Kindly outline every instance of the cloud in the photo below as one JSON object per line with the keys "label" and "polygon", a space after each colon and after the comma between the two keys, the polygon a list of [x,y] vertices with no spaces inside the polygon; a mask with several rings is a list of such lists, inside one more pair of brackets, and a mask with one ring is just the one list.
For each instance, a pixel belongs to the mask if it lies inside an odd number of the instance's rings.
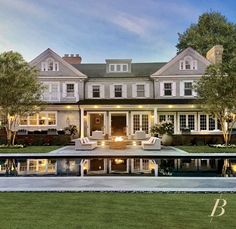
{"label": "cloud", "polygon": [[31,2],[33,1],[25,0],[9,0],[11,1],[0,0],[1,9],[2,8],[8,9],[6,8],[8,8],[12,10],[21,14],[35,17],[40,19],[44,19],[49,16],[48,13],[39,5],[34,3],[37,3],[37,1]]}

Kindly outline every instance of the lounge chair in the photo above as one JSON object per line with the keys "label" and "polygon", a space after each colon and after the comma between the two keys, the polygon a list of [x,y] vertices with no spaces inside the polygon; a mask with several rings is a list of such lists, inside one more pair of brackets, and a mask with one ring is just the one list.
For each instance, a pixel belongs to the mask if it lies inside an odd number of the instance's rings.
{"label": "lounge chair", "polygon": [[73,140],[75,141],[75,150],[92,150],[97,147],[97,142],[95,141],[91,141],[86,137],[77,139]]}
{"label": "lounge chair", "polygon": [[142,141],[141,144],[143,149],[146,150],[161,150],[161,140],[159,138],[155,137],[151,137],[150,139],[146,141]]}
{"label": "lounge chair", "polygon": [[145,139],[146,139],[146,133],[143,131],[136,131],[134,137],[134,139],[138,140]]}

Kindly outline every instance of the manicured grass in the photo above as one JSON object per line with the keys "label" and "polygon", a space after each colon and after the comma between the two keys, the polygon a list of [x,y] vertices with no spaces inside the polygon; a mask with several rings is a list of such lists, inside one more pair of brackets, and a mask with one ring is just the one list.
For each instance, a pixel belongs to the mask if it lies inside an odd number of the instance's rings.
{"label": "manicured grass", "polygon": [[216,217],[210,222],[211,218],[210,215],[214,206],[216,199],[220,198],[220,194],[171,194],[149,193],[0,193],[0,214],[1,224],[0,228],[55,228],[59,229],[82,228],[110,229],[131,228],[140,228],[181,229],[189,228],[193,229],[224,228],[235,228],[236,222],[236,194],[223,194],[222,198],[226,199],[225,214],[220,217]]}
{"label": "manicured grass", "polygon": [[236,148],[219,148],[211,147],[207,145],[205,146],[176,146],[176,148],[178,148],[182,150],[186,151],[190,153],[236,153]]}
{"label": "manicured grass", "polygon": [[0,154],[3,153],[46,153],[57,149],[61,147],[62,146],[28,146],[24,148],[0,148]]}

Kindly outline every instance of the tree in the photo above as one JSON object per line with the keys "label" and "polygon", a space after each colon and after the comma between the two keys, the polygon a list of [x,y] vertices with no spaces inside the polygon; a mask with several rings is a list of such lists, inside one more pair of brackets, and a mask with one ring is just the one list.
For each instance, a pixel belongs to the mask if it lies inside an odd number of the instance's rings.
{"label": "tree", "polygon": [[211,49],[215,45],[223,45],[224,49],[223,59],[223,63],[229,63],[232,59],[232,58],[236,56],[236,25],[227,21],[226,17],[217,12],[208,12],[202,14],[199,18],[197,24],[191,24],[189,28],[183,33],[178,33],[179,39],[178,37],[179,42],[176,46],[179,52],[180,52],[188,47],[191,47],[199,52],[201,55],[206,56],[207,51]]}
{"label": "tree", "polygon": [[199,100],[202,107],[205,112],[215,117],[220,124],[226,146],[230,142],[232,130],[233,127],[236,122],[236,77],[235,64],[230,67],[222,64],[217,65],[210,65],[207,69],[205,73],[199,81],[195,84],[195,90],[197,91]]}
{"label": "tree", "polygon": [[20,116],[31,114],[39,111],[42,105],[40,99],[43,87],[37,80],[37,71],[28,64],[19,53],[11,51],[0,54],[0,106],[2,115],[6,118],[5,128],[7,135],[7,145],[14,145],[14,142],[17,129],[20,120]]}

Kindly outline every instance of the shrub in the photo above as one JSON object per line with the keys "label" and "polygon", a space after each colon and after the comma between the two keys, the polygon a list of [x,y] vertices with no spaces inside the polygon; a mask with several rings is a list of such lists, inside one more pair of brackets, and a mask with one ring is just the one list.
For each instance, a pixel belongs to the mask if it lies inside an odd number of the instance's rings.
{"label": "shrub", "polygon": [[162,135],[165,134],[172,135],[174,132],[174,126],[172,122],[170,121],[163,121],[159,123],[152,126],[150,131],[152,135],[156,135],[158,134]]}

